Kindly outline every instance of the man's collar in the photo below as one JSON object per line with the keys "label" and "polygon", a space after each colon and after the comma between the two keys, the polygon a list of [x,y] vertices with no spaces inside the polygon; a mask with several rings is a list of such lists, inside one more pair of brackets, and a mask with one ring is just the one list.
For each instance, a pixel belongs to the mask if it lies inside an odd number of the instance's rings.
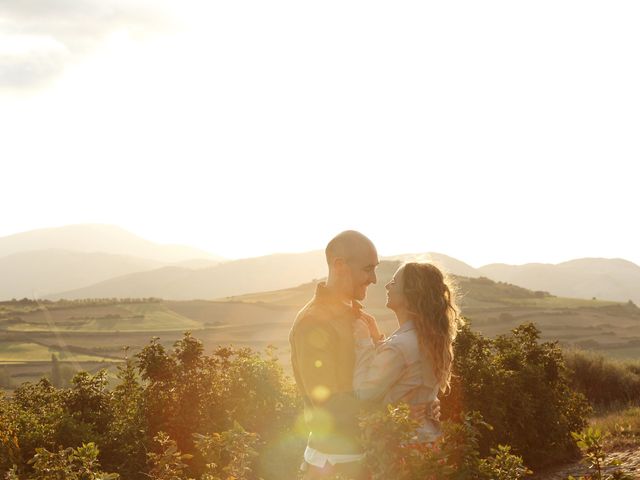
{"label": "man's collar", "polygon": [[319,282],[316,286],[316,291],[315,295],[318,300],[323,303],[333,304],[344,307],[346,309],[352,309],[353,313],[358,317],[360,310],[364,307],[357,300],[353,299],[351,301],[351,306],[347,303],[331,288],[327,287],[326,282]]}

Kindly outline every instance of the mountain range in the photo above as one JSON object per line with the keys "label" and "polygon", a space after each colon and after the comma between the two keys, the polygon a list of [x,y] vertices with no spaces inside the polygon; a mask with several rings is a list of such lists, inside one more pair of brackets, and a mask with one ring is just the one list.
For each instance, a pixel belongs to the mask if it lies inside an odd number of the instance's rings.
{"label": "mountain range", "polygon": [[[87,224],[29,231],[0,238],[0,300],[25,297],[36,298],[158,297],[177,300],[194,299],[213,299],[292,287],[326,275],[324,252],[287,253],[237,260],[225,260],[218,256],[186,246],[157,244],[115,226]],[[440,253],[428,252],[390,256],[383,259],[406,261],[416,260],[432,262],[451,274],[472,278],[483,277],[561,296],[568,297],[640,302],[640,266],[622,259],[584,258],[556,264],[533,264],[517,265],[493,264],[475,268],[459,260]]]}
{"label": "mountain range", "polygon": [[591,258],[582,258],[556,264],[534,263],[519,265],[512,265],[497,263],[475,268],[456,259],[442,254],[427,253],[425,254],[407,254],[388,257],[389,259],[407,261],[430,261],[450,273],[471,278],[483,277],[520,286],[532,290],[545,291],[557,296],[579,298],[595,298],[604,300],[640,302],[640,266],[623,259]]}

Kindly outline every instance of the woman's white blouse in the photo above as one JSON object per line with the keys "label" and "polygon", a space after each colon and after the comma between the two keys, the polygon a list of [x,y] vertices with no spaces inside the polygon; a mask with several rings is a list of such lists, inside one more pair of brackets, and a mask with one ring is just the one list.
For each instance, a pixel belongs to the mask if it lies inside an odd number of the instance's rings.
{"label": "woman's white blouse", "polygon": [[[353,384],[355,397],[365,400],[379,401],[385,404],[406,403],[410,405],[429,404],[437,398],[440,386],[435,376],[433,365],[421,354],[416,330],[412,321],[408,321],[401,326],[386,340],[375,346],[371,339],[360,339],[356,341],[356,359]],[[442,433],[438,422],[428,418],[419,429],[418,436],[420,441],[435,441]]]}

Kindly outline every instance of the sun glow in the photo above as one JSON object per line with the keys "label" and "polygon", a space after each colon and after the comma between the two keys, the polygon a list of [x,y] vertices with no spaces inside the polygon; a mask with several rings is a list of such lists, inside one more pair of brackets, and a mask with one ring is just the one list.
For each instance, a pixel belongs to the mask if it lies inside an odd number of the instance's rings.
{"label": "sun glow", "polygon": [[[633,19],[638,7],[630,2],[603,11],[594,4],[541,2],[532,8],[498,1],[482,6],[467,1],[464,9],[412,3],[390,10],[378,4],[328,2],[321,7],[290,2],[237,4],[168,2],[162,4],[169,21],[140,20],[138,13],[102,28],[100,38],[82,39],[44,28],[4,43],[15,57],[35,51],[59,55],[34,86],[0,90],[0,121],[5,175],[13,179],[0,192],[2,204],[16,206],[4,212],[0,236],[34,228],[85,222],[114,223],[158,242],[190,244],[230,258],[321,248],[337,231],[355,227],[373,238],[383,255],[438,250],[477,266],[492,262],[561,261],[583,256],[625,257],[639,264],[637,228],[630,219],[638,183],[630,169],[639,152],[637,144],[640,68],[630,61],[640,40]],[[23,75],[12,62],[4,70]]]}

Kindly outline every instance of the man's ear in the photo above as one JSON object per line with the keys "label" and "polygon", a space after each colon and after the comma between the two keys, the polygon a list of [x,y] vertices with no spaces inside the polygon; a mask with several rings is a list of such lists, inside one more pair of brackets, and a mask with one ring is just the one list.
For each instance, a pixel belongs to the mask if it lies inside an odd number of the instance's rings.
{"label": "man's ear", "polygon": [[347,263],[345,258],[343,257],[335,257],[333,263],[333,267],[335,271],[339,273],[343,273],[347,267]]}

